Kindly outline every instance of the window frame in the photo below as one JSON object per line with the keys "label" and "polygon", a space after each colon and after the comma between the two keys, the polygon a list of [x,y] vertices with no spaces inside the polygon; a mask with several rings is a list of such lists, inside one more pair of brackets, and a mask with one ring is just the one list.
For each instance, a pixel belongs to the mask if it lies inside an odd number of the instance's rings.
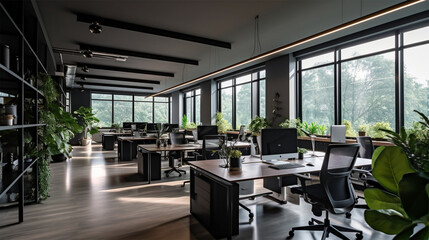
{"label": "window frame", "polygon": [[[200,107],[201,105],[201,88],[197,87],[199,88],[195,88],[183,92],[183,100],[184,98],[183,111],[186,116],[187,110],[187,100],[190,99],[191,99],[192,103],[192,119],[188,118],[190,117],[188,115],[187,118],[188,122],[192,122],[198,124],[196,121],[197,117],[196,116],[196,97],[199,96],[200,96]],[[201,121],[201,108],[200,110],[200,114],[199,118]],[[190,93],[192,94],[188,98],[187,94]],[[199,90],[199,94],[195,93]]]}
{"label": "window frame", "polygon": [[[216,80],[217,92],[217,112],[222,112],[222,107],[221,94],[223,89],[232,88],[232,120],[231,124],[233,129],[237,129],[236,122],[236,106],[237,102],[236,95],[237,94],[236,89],[237,86],[241,86],[246,84],[250,84],[251,92],[251,119],[255,118],[255,116],[260,116],[260,81],[266,81],[266,72],[265,73],[265,77],[261,78],[260,73],[262,71],[266,71],[265,64],[261,66],[253,67],[248,70],[243,71],[224,76]],[[237,84],[236,79],[247,75],[250,75],[250,81],[242,83]],[[231,86],[221,87],[222,83],[228,81],[232,81]],[[257,74],[256,79],[253,79],[253,74]]]}
{"label": "window frame", "polygon": [[[334,65],[334,107],[335,111],[334,116],[334,124],[341,124],[344,119],[342,119],[341,80],[341,64],[351,61],[392,52],[395,57],[394,61],[395,85],[394,89],[395,93],[395,129],[397,133],[405,124],[405,112],[404,105],[405,99],[404,94],[405,90],[404,63],[404,50],[410,48],[429,44],[429,40],[424,40],[409,44],[404,44],[404,33],[410,31],[425,27],[429,27],[429,19],[421,22],[404,26],[399,26],[375,33],[367,37],[361,37],[357,40],[341,44],[339,40],[335,40],[332,46],[326,47],[326,43],[321,45],[319,50],[315,47],[309,48],[313,51],[309,52],[303,51],[301,56],[299,53],[295,53],[296,61],[296,103],[297,117],[302,118],[303,111],[302,108],[303,103],[302,98],[302,72],[308,70],[330,65]],[[341,51],[342,49],[384,38],[391,36],[394,38],[394,47],[345,59],[341,59]],[[302,60],[321,55],[330,51],[334,51],[334,62],[319,65],[306,68],[302,68]],[[349,35],[344,38],[350,38]],[[363,33],[358,33],[363,35]]]}
{"label": "window frame", "polygon": [[[112,103],[112,110],[111,121],[113,125],[114,123],[114,115],[115,117],[114,109],[114,105],[115,101],[122,102],[132,102],[132,122],[136,121],[135,120],[134,114],[135,102],[151,102],[152,106],[152,123],[154,123],[155,117],[155,103],[164,103],[168,105],[168,109],[167,111],[168,115],[167,117],[168,123],[171,123],[171,100],[172,100],[171,96],[160,96],[158,97],[163,97],[167,99],[167,101],[155,101],[156,98],[152,98],[152,100],[148,101],[135,100],[135,97],[147,97],[148,95],[135,94],[123,93],[115,93],[109,92],[95,91],[91,91],[91,108],[92,106],[92,102],[93,100],[100,101],[108,101]],[[98,94],[111,95],[111,99],[93,99],[93,94]],[[131,100],[115,100],[115,95],[119,95],[132,96]],[[108,128],[110,127],[106,127],[104,128]]]}

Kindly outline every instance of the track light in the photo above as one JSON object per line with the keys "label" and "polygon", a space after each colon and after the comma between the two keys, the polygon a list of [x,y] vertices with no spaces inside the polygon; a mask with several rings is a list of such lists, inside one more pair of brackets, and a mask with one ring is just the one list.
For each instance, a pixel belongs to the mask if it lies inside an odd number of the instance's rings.
{"label": "track light", "polygon": [[80,79],[84,81],[86,81],[86,77],[85,76],[81,76]]}
{"label": "track light", "polygon": [[80,84],[81,90],[79,91],[84,92],[85,91],[84,86],[83,84]]}
{"label": "track light", "polygon": [[86,65],[82,67],[81,70],[86,73],[89,73],[89,69]]}
{"label": "track light", "polygon": [[93,56],[93,52],[90,50],[84,50],[82,54],[83,54],[84,57],[88,58],[92,58]]}
{"label": "track light", "polygon": [[90,23],[89,29],[91,33],[98,34],[102,32],[102,28],[97,21],[94,21],[94,23],[93,21],[91,25]]}

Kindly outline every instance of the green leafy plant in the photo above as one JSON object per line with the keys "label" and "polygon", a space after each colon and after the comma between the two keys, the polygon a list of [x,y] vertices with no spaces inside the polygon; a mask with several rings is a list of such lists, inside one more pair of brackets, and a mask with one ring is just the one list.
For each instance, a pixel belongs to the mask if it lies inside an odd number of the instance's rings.
{"label": "green leafy plant", "polygon": [[238,150],[234,149],[233,149],[229,151],[229,157],[232,158],[240,158],[242,156],[242,152]]}
{"label": "green leafy plant", "polygon": [[225,119],[224,118],[224,114],[220,112],[217,112],[216,115],[216,124],[218,127],[218,132],[221,133],[225,133],[228,129],[232,129],[232,125]]}
{"label": "green leafy plant", "polygon": [[356,137],[356,132],[354,130],[351,122],[347,120],[343,120],[342,125],[345,125],[346,127],[346,136],[349,137]]}
{"label": "green leafy plant", "polygon": [[187,122],[186,129],[196,129],[197,127],[197,125],[193,122],[189,122],[188,124]]}
{"label": "green leafy plant", "polygon": [[159,122],[156,126],[156,136],[158,140],[160,139],[162,135],[166,133],[169,129],[169,127],[162,127],[160,123]]}
{"label": "green leafy plant", "polygon": [[359,132],[368,132],[370,128],[370,125],[368,124],[363,124],[365,125],[360,125],[358,129]]}
{"label": "green leafy plant", "polygon": [[373,138],[380,138],[384,139],[387,138],[387,133],[381,129],[388,130],[392,130],[391,126],[390,128],[390,123],[386,122],[378,122],[371,126],[367,132],[367,135],[372,137]]}
{"label": "green leafy plant", "polygon": [[268,126],[268,124],[267,120],[263,117],[256,116],[251,122],[249,125],[249,129],[254,136],[259,136],[260,134],[260,130]]}
{"label": "green leafy plant", "polygon": [[114,123],[114,125],[113,123],[111,127],[113,128],[118,132],[120,129],[120,124],[118,123]]}
{"label": "green leafy plant", "polygon": [[81,106],[78,110],[74,111],[74,115],[75,114],[81,119],[81,123],[83,126],[84,136],[85,140],[89,138],[88,134],[92,135],[98,132],[98,128],[94,125],[99,122],[99,119],[95,117],[95,113],[92,113],[92,108],[90,107],[85,107]]}
{"label": "green leafy plant", "polygon": [[298,147],[297,151],[299,152],[297,153],[303,153],[301,154],[307,153],[307,149]]}
{"label": "green leafy plant", "polygon": [[[374,188],[369,188],[364,191],[365,199],[370,209],[365,211],[365,220],[373,229],[383,232],[387,234],[396,235],[395,239],[406,239],[425,240],[429,238],[429,177],[427,172],[417,172],[412,166],[400,147],[394,146],[388,147],[380,147],[375,150],[373,157],[373,169],[372,173],[380,185],[384,187],[385,191]],[[415,226],[424,226],[420,230],[413,235]]]}
{"label": "green leafy plant", "polygon": [[390,130],[385,129],[381,129],[381,131],[385,132],[390,139],[395,145],[399,146],[406,155],[410,161],[413,168],[419,171],[425,172],[429,172],[429,120],[427,116],[420,112],[416,111],[415,112],[420,115],[421,119],[413,129],[413,130],[408,133],[404,127],[402,127],[400,133],[397,133]]}
{"label": "green leafy plant", "polygon": [[68,142],[75,134],[82,131],[82,129],[73,116],[69,113],[64,111],[59,105],[57,101],[58,94],[56,86],[54,82],[50,76],[46,74],[39,74],[39,82],[44,82],[40,86],[40,91],[44,94],[45,98],[39,113],[39,123],[45,124],[45,126],[38,129],[39,139],[44,146],[40,148],[37,148],[37,156],[39,159],[38,165],[39,169],[39,201],[47,199],[49,196],[49,187],[50,167],[49,169],[50,156],[58,154],[63,154],[70,158],[71,146]]}
{"label": "green leafy plant", "polygon": [[309,124],[305,121],[303,121],[301,126],[303,130],[307,132],[312,135],[325,135],[327,128],[325,125],[320,125],[314,122],[312,122]]}
{"label": "green leafy plant", "polygon": [[181,127],[183,129],[187,129],[187,117],[185,114],[182,118],[182,122]]}

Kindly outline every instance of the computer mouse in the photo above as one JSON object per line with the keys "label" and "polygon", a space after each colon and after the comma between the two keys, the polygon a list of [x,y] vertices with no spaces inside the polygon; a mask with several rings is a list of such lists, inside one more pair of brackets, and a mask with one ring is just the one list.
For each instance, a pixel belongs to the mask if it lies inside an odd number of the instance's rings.
{"label": "computer mouse", "polygon": [[314,166],[314,164],[310,162],[307,162],[306,165],[309,166]]}

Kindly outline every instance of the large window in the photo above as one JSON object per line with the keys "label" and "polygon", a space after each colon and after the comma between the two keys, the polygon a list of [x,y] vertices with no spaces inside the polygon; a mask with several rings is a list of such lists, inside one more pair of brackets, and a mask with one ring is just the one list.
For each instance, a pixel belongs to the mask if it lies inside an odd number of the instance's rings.
{"label": "large window", "polygon": [[199,89],[196,89],[185,92],[185,109],[184,111],[187,117],[188,122],[193,122],[197,124],[198,125],[201,121],[200,115],[201,107],[201,90]]}
{"label": "large window", "polygon": [[118,94],[91,93],[93,113],[95,113],[96,117],[100,119],[99,127],[110,127],[114,123],[122,124],[124,122],[147,122],[168,123],[170,118],[170,104],[171,98],[167,97],[146,98],[145,96]]}
{"label": "large window", "polygon": [[247,128],[250,123],[252,118],[256,116],[260,116],[265,117],[266,113],[265,102],[266,91],[265,90],[265,70],[259,68],[259,69],[236,75],[223,79],[218,82],[218,110],[224,114],[224,118],[236,129],[239,129],[241,125],[245,125]]}
{"label": "large window", "polygon": [[303,57],[297,56],[298,79],[300,87],[299,114],[303,121],[323,124],[328,127],[333,124],[340,124],[348,120],[356,132],[359,127],[372,126],[378,123],[383,128],[389,127],[395,130],[404,125],[409,128],[419,117],[413,110],[417,110],[429,114],[429,64],[427,60],[429,53],[429,26],[410,29],[398,29],[394,31],[343,45],[334,46],[330,49],[324,49],[321,54],[313,53]]}

